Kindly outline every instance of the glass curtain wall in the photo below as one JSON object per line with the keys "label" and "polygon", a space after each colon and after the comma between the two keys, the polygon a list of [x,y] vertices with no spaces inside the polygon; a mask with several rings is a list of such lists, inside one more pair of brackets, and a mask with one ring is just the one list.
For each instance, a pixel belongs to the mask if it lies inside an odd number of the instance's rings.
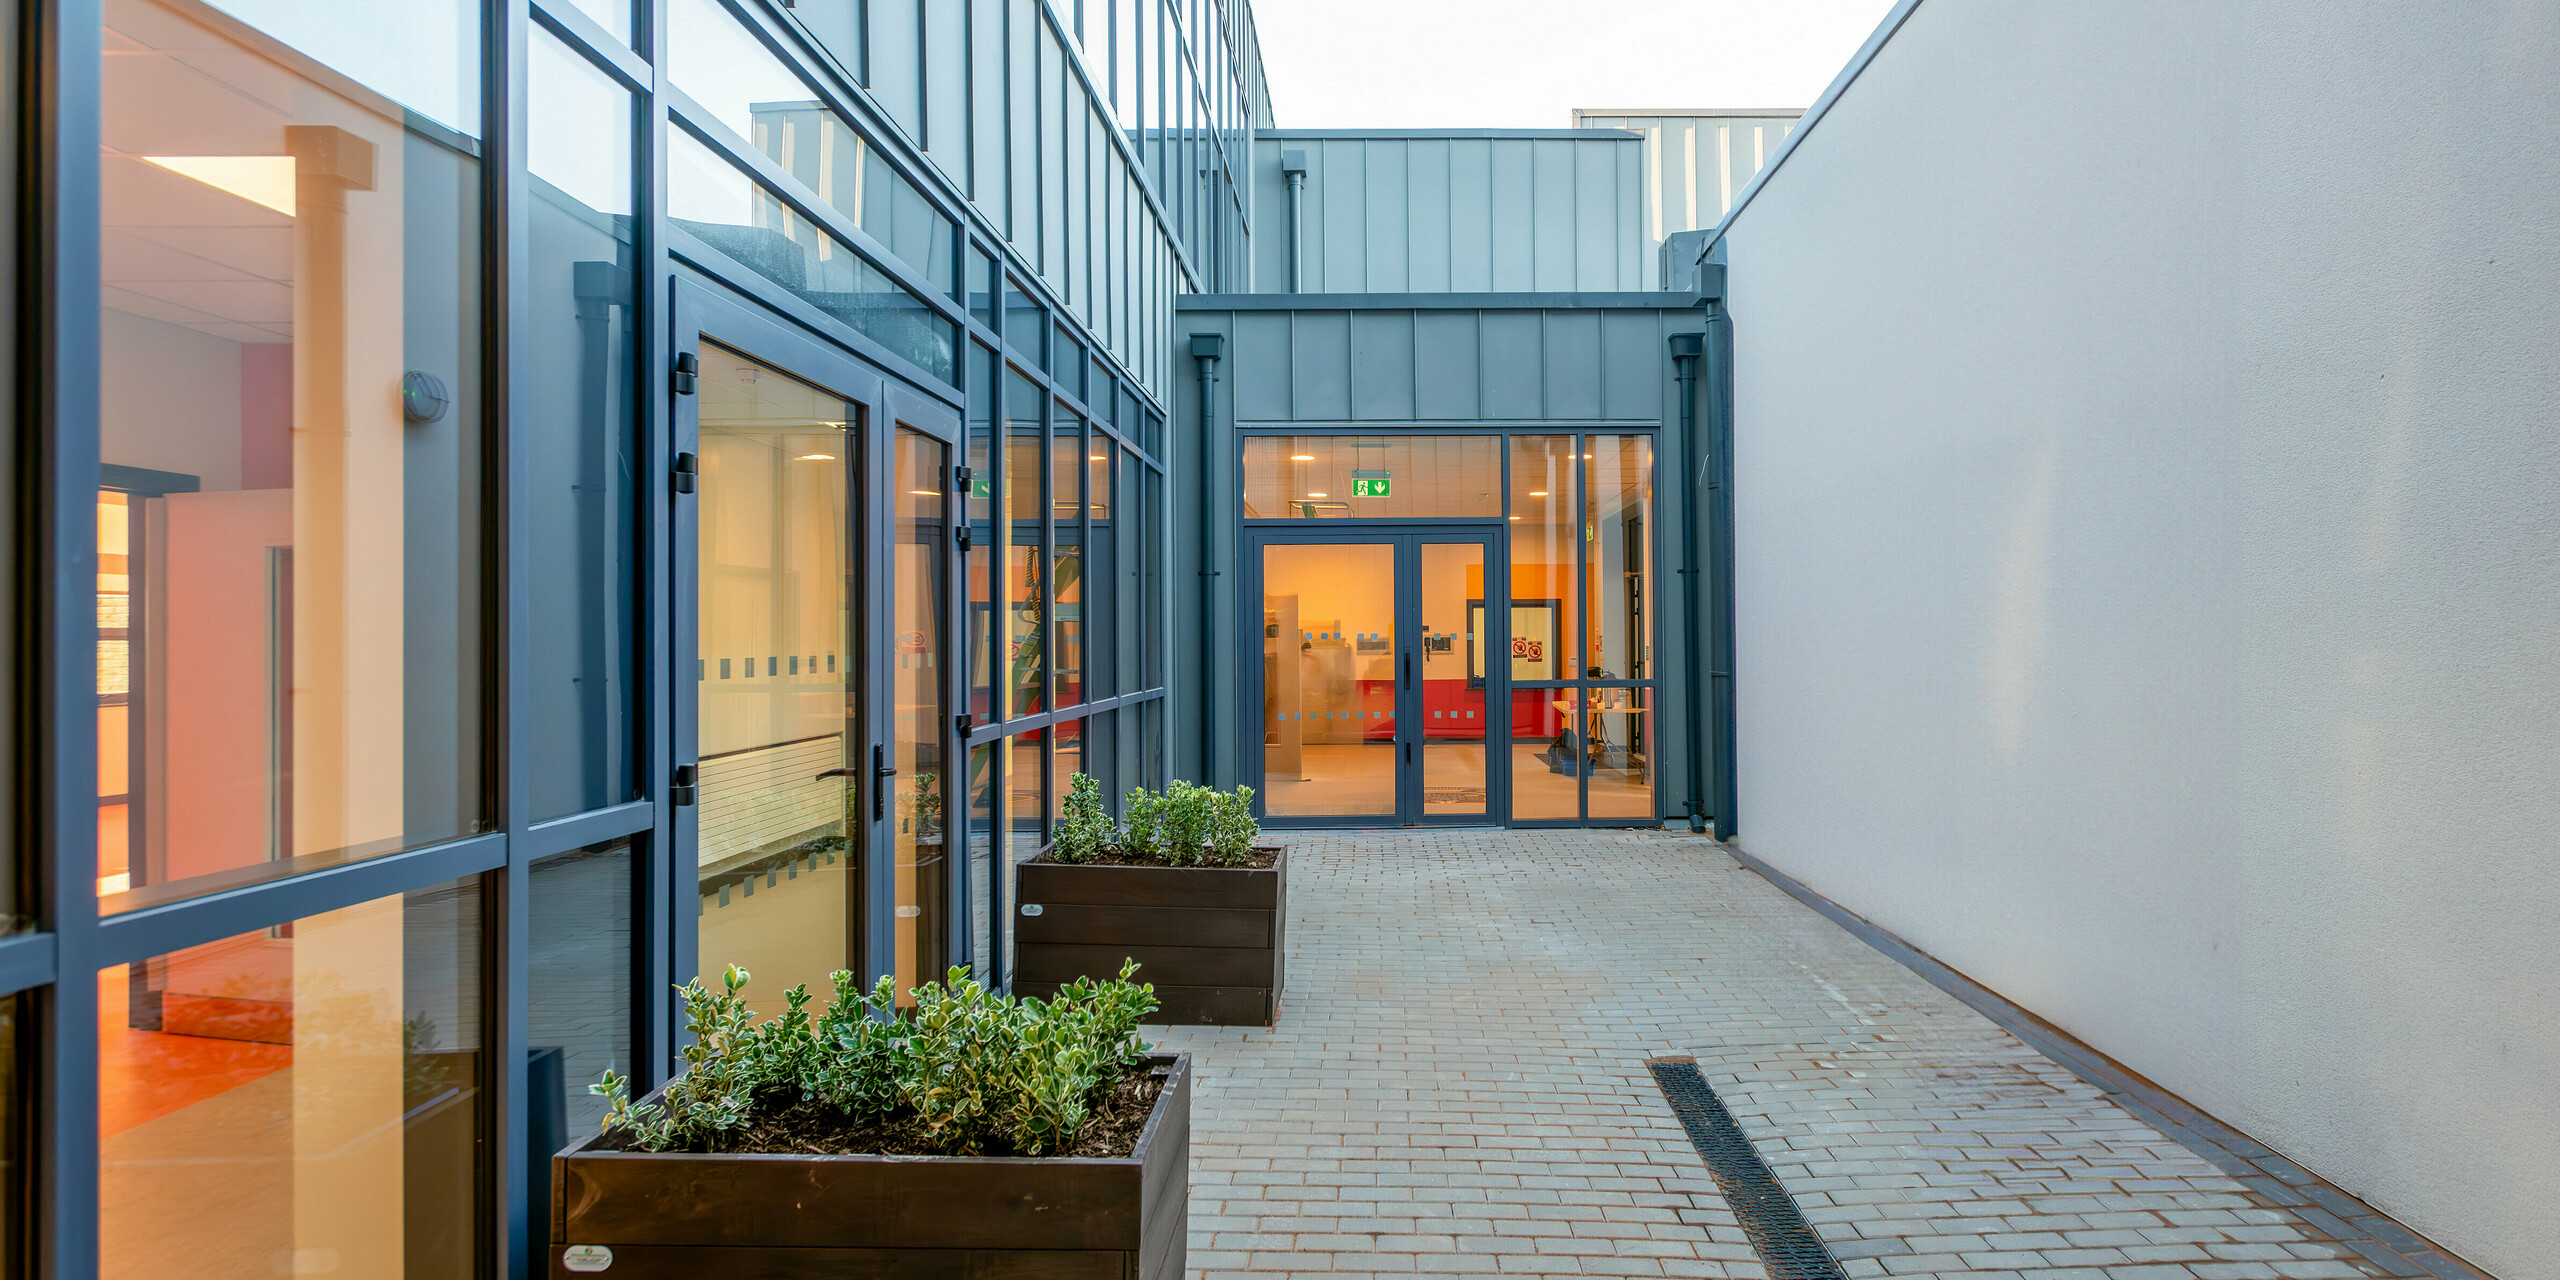
{"label": "glass curtain wall", "polygon": [[[1245,519],[1279,524],[1368,520],[1500,521],[1506,536],[1510,597],[1509,777],[1512,820],[1520,822],[1645,821],[1656,815],[1652,592],[1655,588],[1651,435],[1448,434],[1394,436],[1362,435],[1247,436],[1241,443],[1242,497]],[[1456,814],[1482,803],[1485,757],[1466,729],[1473,706],[1452,704],[1426,738],[1425,812]],[[1285,740],[1282,753],[1340,750],[1322,723],[1373,714],[1328,703],[1274,702],[1295,670],[1266,653],[1266,720]],[[1438,597],[1468,583],[1477,599],[1485,573],[1456,548],[1426,548],[1422,597],[1429,613]],[[1323,609],[1286,631],[1266,600],[1266,633],[1298,635],[1302,645],[1354,646],[1371,627],[1334,624]],[[1302,597],[1287,557],[1303,549],[1274,547],[1264,573],[1291,575],[1291,584],[1266,583],[1266,596]],[[1289,785],[1274,781],[1265,800],[1273,814],[1321,811],[1294,807]],[[1286,699],[1318,696],[1291,688]]]}
{"label": "glass curtain wall", "polygon": [[[98,127],[95,225],[50,229],[18,292],[63,331],[97,334],[94,393],[49,398],[29,431],[60,442],[76,491],[13,473],[19,509],[75,512],[39,583],[11,582],[38,650],[10,660],[88,678],[33,749],[65,775],[79,820],[0,887],[0,1071],[96,1085],[97,1111],[50,1118],[0,1097],[0,1250],[44,1229],[71,1272],[100,1274],[470,1276],[541,1265],[500,1256],[511,1217],[545,1240],[538,1197],[498,1204],[502,1170],[596,1122],[586,1083],[608,1068],[656,1086],[673,1062],[671,984],[693,975],[681,918],[732,957],[757,944],[760,994],[844,962],[843,793],[803,795],[784,818],[719,809],[721,762],[845,739],[856,710],[899,725],[896,975],[911,981],[953,955],[1002,980],[1011,863],[1043,849],[1067,778],[1162,785],[1165,347],[1175,289],[1215,279],[1217,254],[1177,246],[1176,211],[1219,208],[1135,160],[1164,130],[1123,123],[1108,86],[1119,18],[1059,31],[1038,3],[878,4],[814,57],[791,29],[825,11],[713,0],[533,0],[532,15],[462,0],[366,5],[100,0],[95,31],[0,21],[7,71],[99,46],[95,95],[58,103],[68,137]],[[748,355],[724,356],[737,402],[708,407],[700,476],[736,486],[698,505],[701,540],[677,545],[667,386],[671,279],[719,291],[860,356],[958,411],[964,444],[900,440],[880,610],[855,609],[848,566],[820,555],[855,507],[847,413]],[[704,776],[673,778],[673,561],[702,558]],[[889,707],[855,707],[849,658],[890,654]],[[1158,10],[1195,87],[1225,55]],[[60,1162],[85,1185],[39,1201],[25,1175]],[[679,785],[696,785],[702,841],[677,848]],[[733,928],[814,901],[812,928]],[[929,894],[967,884],[967,938]],[[897,106],[879,131],[848,66]],[[71,911],[15,890],[68,877]],[[16,142],[25,92],[0,94]],[[55,975],[27,956],[83,958]]]}

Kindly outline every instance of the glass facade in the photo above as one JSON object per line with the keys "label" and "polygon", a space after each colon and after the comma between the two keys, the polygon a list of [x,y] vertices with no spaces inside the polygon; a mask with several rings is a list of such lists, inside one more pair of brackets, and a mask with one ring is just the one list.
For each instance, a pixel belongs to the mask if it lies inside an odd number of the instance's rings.
{"label": "glass facade", "polygon": [[1653,592],[1656,588],[1652,435],[1450,433],[1248,435],[1240,440],[1242,516],[1258,541],[1261,615],[1259,792],[1275,823],[1370,822],[1646,823],[1657,819]]}
{"label": "glass facade", "polygon": [[[1019,0],[532,0],[335,6],[288,0],[101,0],[72,32],[9,8],[0,68],[48,67],[42,91],[0,94],[1,186],[59,174],[40,244],[1,259],[25,319],[98,339],[58,344],[71,387],[46,396],[0,479],[19,528],[46,512],[42,546],[1,566],[21,616],[0,641],[17,670],[67,672],[14,712],[7,786],[56,785],[41,849],[0,848],[0,1278],[25,1274],[41,1240],[47,1276],[519,1276],[547,1270],[547,1151],[595,1126],[603,1105],[585,1087],[608,1068],[654,1089],[678,1061],[676,984],[736,962],[764,1001],[843,967],[910,986],[956,962],[1008,982],[1013,865],[1042,851],[1072,774],[1162,785],[1165,747],[1165,421],[1183,364],[1169,353],[1176,292],[1242,287],[1243,159],[1257,93],[1248,16],[1165,11],[1112,13]],[[24,163],[33,121],[97,146]]]}

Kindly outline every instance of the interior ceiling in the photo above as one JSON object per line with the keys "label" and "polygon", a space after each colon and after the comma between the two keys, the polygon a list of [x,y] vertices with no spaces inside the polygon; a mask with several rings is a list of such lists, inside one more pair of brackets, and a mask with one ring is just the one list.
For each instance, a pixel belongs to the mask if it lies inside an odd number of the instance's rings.
{"label": "interior ceiling", "polygon": [[698,419],[703,431],[733,430],[750,434],[769,434],[781,428],[802,427],[830,432],[843,430],[850,419],[848,401],[713,344],[705,343],[699,352]]}
{"label": "interior ceiling", "polygon": [[293,217],[222,188],[143,160],[142,156],[281,156],[295,101],[320,92],[292,72],[159,4],[142,0],[112,0],[106,10],[101,172],[103,305],[247,344],[292,340]]}

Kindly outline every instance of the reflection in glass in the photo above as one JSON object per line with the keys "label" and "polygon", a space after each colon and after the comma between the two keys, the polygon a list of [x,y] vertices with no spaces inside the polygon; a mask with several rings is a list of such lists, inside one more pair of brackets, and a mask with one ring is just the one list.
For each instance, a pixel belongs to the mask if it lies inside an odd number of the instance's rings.
{"label": "reflection in glass", "polygon": [[1002,709],[995,704],[996,674],[995,566],[1002,562],[1002,551],[993,522],[993,495],[997,481],[992,420],[994,353],[984,346],[971,343],[966,462],[972,476],[965,498],[970,544],[964,558],[967,596],[964,641],[968,662],[969,695],[966,712],[977,724],[1002,718]]}
{"label": "reflection in glass", "polygon": [[955,379],[955,330],[952,323],[888,275],[689,134],[677,129],[669,134],[669,217],[679,229],[942,381]]}
{"label": "reflection in glass", "polygon": [[1574,619],[1580,606],[1574,579],[1579,518],[1573,436],[1518,436],[1511,439],[1510,518],[1512,680],[1519,681],[1576,679],[1578,667],[1570,645],[1577,635]]}
{"label": "reflection in glass", "polygon": [[634,342],[637,280],[632,97],[585,59],[536,26],[530,48],[528,323],[534,355],[517,378],[531,408],[525,440],[528,485],[547,499],[527,504],[531,635],[519,680],[532,704],[531,817],[540,821],[637,799],[635,634],[638,581]]}
{"label": "reflection in glass", "polygon": [[1651,485],[1651,439],[1644,436],[1586,436],[1591,510],[1585,560],[1590,583],[1589,679],[1643,679],[1651,677],[1650,580],[1652,566]]}
{"label": "reflection in glass", "polygon": [[995,897],[992,870],[995,854],[1001,847],[994,819],[995,798],[1004,785],[1001,773],[1008,754],[994,745],[981,745],[969,751],[968,812],[969,886],[971,909],[970,957],[973,974],[992,981],[995,975],[991,965],[998,904]]}
{"label": "reflection in glass", "polygon": [[1084,702],[1084,582],[1087,566],[1083,559],[1083,499],[1081,485],[1085,470],[1084,422],[1059,405],[1050,451],[1053,528],[1053,555],[1051,579],[1053,585],[1054,705],[1067,708]]}
{"label": "reflection in glass", "polygon": [[99,909],[109,914],[452,838],[481,828],[482,589],[481,182],[475,145],[428,120],[477,128],[478,6],[430,0],[388,13],[242,0],[235,15],[348,77],[325,73],[193,5],[107,0],[102,171],[98,544]]}
{"label": "reflection in glass", "polygon": [[1062,722],[1053,728],[1056,746],[1055,783],[1053,790],[1051,814],[1053,821],[1063,816],[1063,806],[1070,791],[1073,777],[1079,772],[1090,772],[1085,757],[1087,720],[1080,718]]}
{"label": "reflection in glass", "polygon": [[463,1280],[479,1274],[484,1101],[478,881],[464,880],[390,896],[98,971],[99,1274],[106,1280],[155,1280],[175,1274],[228,1279],[300,1274]]}
{"label": "reflection in glass", "polygon": [[1514,689],[1511,696],[1510,788],[1513,819],[1524,821],[1574,820],[1580,818],[1580,786],[1588,755],[1579,712],[1582,691],[1556,688]]}
{"label": "reflection in glass", "polygon": [[1430,816],[1486,815],[1489,811],[1487,742],[1489,726],[1487,643],[1492,633],[1485,592],[1485,551],[1482,542],[1425,543],[1420,546],[1420,664],[1423,814]]}
{"label": "reflection in glass", "polygon": [[903,427],[895,434],[892,485],[896,525],[892,547],[894,604],[893,679],[896,767],[893,832],[896,859],[894,957],[901,1001],[920,982],[939,977],[948,964],[944,941],[948,918],[948,863],[945,858],[942,729],[944,719],[942,622],[946,597],[945,549],[949,546],[943,490],[949,446]]}
{"label": "reflection in glass", "polygon": [[[1002,899],[1008,910],[1018,910],[1021,900],[1017,890],[1016,866],[1038,855],[1046,845],[1051,824],[1050,786],[1046,762],[1047,731],[1034,731],[1006,739],[997,748],[1007,756],[1003,776],[1005,827],[1003,854],[1004,881]],[[1004,970],[1008,980],[1013,972],[1015,928],[1004,928]]]}
{"label": "reflection in glass", "polygon": [[1244,502],[1247,519],[1430,518],[1495,519],[1503,514],[1501,437],[1432,435],[1428,436],[1318,436],[1250,437],[1243,441]]}
{"label": "reflection in glass", "polygon": [[847,483],[854,407],[839,397],[707,342],[700,353],[698,540],[698,969],[712,981],[732,962],[757,975],[751,993],[761,1014],[779,1006],[782,991],[799,982],[823,992],[834,969],[858,966],[852,907],[859,899],[848,853],[854,785],[846,773],[869,769],[863,758],[852,644]]}
{"label": "reflection in glass", "polygon": [[1605,686],[1586,691],[1586,731],[1589,742],[1587,778],[1589,818],[1649,820],[1656,815],[1651,764],[1654,743],[1651,689]]}
{"label": "reflection in glass", "polygon": [[1396,570],[1393,544],[1267,545],[1263,553],[1264,688],[1262,798],[1272,816],[1383,814],[1397,813]]}
{"label": "reflection in glass", "polygon": [[1041,406],[1046,397],[1020,373],[1007,369],[1004,408],[1007,421],[1002,503],[1006,510],[1004,613],[1004,686],[1008,691],[1008,719],[1047,709],[1045,665],[1046,625],[1044,557],[1045,520],[1044,485],[1046,474]]}
{"label": "reflection in glass", "polygon": [[615,840],[539,860],[530,869],[528,1038],[534,1054],[559,1053],[561,1093],[557,1098],[535,1098],[531,1107],[536,1121],[557,1115],[563,1142],[597,1131],[606,1103],[587,1089],[608,1068],[628,1074],[634,1063],[630,1014],[633,1002],[632,919],[635,862],[628,840]]}
{"label": "reflection in glass", "polygon": [[713,0],[669,0],[669,79],[744,140],[767,155],[819,198],[946,294],[953,288],[955,228],[885,156],[818,99],[814,91]]}

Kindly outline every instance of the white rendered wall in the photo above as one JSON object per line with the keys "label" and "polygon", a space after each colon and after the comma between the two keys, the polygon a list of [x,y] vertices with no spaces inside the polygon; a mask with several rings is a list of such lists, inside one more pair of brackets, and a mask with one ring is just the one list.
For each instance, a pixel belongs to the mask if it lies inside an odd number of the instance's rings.
{"label": "white rendered wall", "polygon": [[1727,243],[1737,346],[1738,818],[1742,845],[2508,1280],[2560,1278],[2560,2],[2390,4],[2376,0],[1927,0],[1738,217]]}

